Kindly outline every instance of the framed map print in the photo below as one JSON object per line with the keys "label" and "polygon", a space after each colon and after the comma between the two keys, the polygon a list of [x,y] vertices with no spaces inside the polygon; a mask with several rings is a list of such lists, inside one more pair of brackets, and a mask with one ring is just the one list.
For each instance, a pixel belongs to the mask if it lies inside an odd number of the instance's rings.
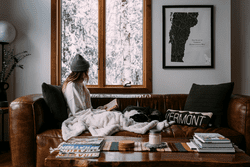
{"label": "framed map print", "polygon": [[162,6],[163,16],[163,52],[163,68],[214,68],[213,55],[213,5],[195,5],[191,6],[184,5],[186,6]]}

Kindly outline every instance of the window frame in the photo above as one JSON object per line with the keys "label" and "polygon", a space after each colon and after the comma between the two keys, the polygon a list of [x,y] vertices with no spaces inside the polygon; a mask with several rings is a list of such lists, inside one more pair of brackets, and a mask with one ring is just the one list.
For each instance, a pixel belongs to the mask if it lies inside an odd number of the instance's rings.
{"label": "window frame", "polygon": [[[106,73],[105,68],[105,23],[105,0],[98,0],[98,10],[99,8],[98,17],[98,30],[99,28],[98,35],[98,53],[99,58],[98,65],[99,63],[98,78],[98,85],[86,85],[91,93],[152,93],[152,54],[151,29],[151,0],[143,0],[143,85],[133,85],[130,87],[123,87],[123,85],[105,85],[105,77]],[[61,0],[51,0],[51,85],[61,85],[61,24]]]}

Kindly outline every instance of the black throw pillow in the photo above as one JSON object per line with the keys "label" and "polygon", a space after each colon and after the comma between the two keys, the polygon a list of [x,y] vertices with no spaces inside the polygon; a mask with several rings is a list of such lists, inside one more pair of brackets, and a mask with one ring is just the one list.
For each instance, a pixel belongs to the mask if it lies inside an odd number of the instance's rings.
{"label": "black throw pillow", "polygon": [[226,114],[229,101],[233,90],[234,84],[233,82],[229,82],[231,83],[226,83],[214,85],[203,85],[193,84],[189,94],[186,101],[184,108],[184,110],[194,111],[201,112],[211,112],[213,113],[213,117],[211,121],[212,125],[216,127],[221,127],[222,123],[222,120],[226,120]]}
{"label": "black throw pillow", "polygon": [[46,103],[50,109],[50,111],[52,114],[54,118],[57,128],[61,128],[61,126],[62,122],[68,118],[67,111],[67,107],[66,102],[63,95],[62,91],[61,86],[52,85],[44,83],[42,85],[42,92],[44,99]]}

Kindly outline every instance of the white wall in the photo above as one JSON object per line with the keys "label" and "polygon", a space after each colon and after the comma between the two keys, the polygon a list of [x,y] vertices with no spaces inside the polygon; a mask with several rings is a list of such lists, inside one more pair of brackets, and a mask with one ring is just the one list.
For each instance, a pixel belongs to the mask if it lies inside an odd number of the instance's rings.
{"label": "white wall", "polygon": [[[161,94],[170,93],[188,93],[193,83],[202,84],[216,84],[231,81],[231,61],[230,44],[231,32],[230,28],[231,20],[230,16],[231,10],[231,0],[187,0],[158,0],[156,1],[152,0],[152,29],[153,71],[153,93],[163,93]],[[163,69],[162,66],[162,6],[164,5],[214,5],[214,49],[215,69]]]}

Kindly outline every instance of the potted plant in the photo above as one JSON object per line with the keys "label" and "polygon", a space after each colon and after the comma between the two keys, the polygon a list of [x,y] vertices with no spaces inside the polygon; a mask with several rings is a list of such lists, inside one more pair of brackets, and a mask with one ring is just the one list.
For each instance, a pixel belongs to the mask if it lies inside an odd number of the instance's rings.
{"label": "potted plant", "polygon": [[6,91],[10,85],[6,82],[15,68],[18,67],[22,69],[23,69],[23,65],[20,65],[18,64],[21,60],[30,55],[27,51],[24,51],[20,53],[16,54],[14,54],[14,49],[9,49],[8,51],[4,50],[3,60],[2,65],[2,70],[0,73],[0,102],[3,101],[7,101],[7,96]]}

